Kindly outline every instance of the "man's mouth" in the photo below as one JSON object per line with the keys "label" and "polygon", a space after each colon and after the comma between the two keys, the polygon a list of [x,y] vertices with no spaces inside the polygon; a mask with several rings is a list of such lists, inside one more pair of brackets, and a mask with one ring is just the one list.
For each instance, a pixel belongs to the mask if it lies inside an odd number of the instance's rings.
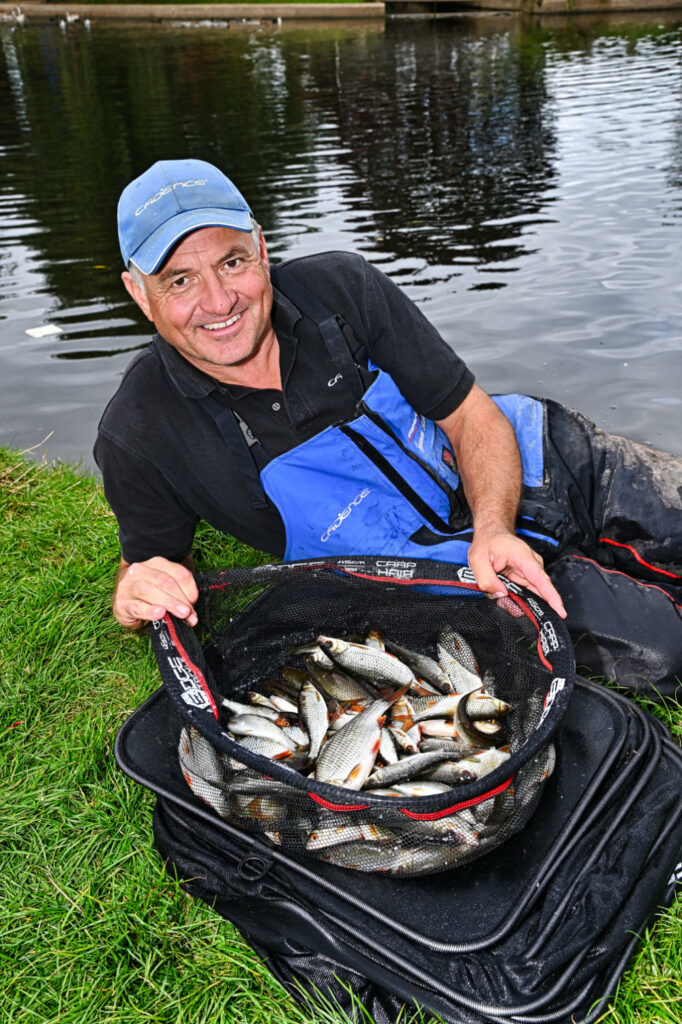
{"label": "man's mouth", "polygon": [[212,331],[223,329],[231,326],[239,320],[242,314],[238,313],[227,320],[213,323],[209,323],[202,325],[204,329]]}

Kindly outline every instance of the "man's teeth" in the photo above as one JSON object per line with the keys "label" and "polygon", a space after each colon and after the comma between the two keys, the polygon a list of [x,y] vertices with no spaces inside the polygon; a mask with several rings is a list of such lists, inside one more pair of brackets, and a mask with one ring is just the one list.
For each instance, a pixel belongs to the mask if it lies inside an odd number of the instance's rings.
{"label": "man's teeth", "polygon": [[236,322],[240,318],[241,314],[237,314],[229,319],[225,321],[217,322],[203,325],[204,329],[211,330],[217,330],[225,328],[230,326]]}

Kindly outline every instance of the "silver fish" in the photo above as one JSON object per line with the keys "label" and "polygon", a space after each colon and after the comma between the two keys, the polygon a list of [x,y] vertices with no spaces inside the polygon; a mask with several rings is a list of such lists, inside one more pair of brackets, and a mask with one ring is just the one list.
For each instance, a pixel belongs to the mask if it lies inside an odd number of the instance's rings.
{"label": "silver fish", "polygon": [[311,682],[306,682],[301,688],[299,695],[299,710],[301,718],[308,732],[310,740],[309,757],[314,760],[318,755],[329,726],[329,716],[325,702],[321,694]]}
{"label": "silver fish", "polygon": [[256,714],[280,725],[288,721],[282,713],[271,705],[267,706],[259,703],[255,703],[245,704],[231,699],[225,698],[222,702],[222,706],[231,711],[233,716],[248,714]]}
{"label": "silver fish", "polygon": [[396,746],[396,742],[390,729],[384,726],[381,731],[380,737],[379,756],[385,764],[391,764],[398,761],[398,751]]}
{"label": "silver fish", "polygon": [[396,762],[374,770],[367,780],[364,788],[368,789],[373,787],[390,787],[396,784],[413,779],[442,761],[443,757],[441,751],[433,751],[403,758]]}
{"label": "silver fish", "polygon": [[364,684],[339,669],[335,664],[331,671],[306,661],[306,666],[312,678],[324,692],[330,697],[345,704],[351,702],[365,707],[376,695]]}
{"label": "silver fish", "polygon": [[437,818],[430,819],[420,822],[422,828],[428,830],[430,835],[437,835],[443,839],[463,846],[475,847],[479,845],[482,831],[481,825],[468,808],[454,813]]}
{"label": "silver fish", "polygon": [[412,650],[386,639],[384,642],[386,650],[395,655],[412,669],[415,675],[422,680],[431,684],[440,692],[445,694],[453,692],[453,686],[448,676],[438,662],[428,656]]}
{"label": "silver fish", "polygon": [[183,728],[180,735],[178,751],[180,767],[186,781],[197,797],[207,803],[223,818],[229,817],[229,807],[224,790],[218,783],[224,783],[226,773],[217,753],[195,728]]}
{"label": "silver fish", "polygon": [[[257,704],[268,705],[277,709],[280,713],[287,714],[293,714],[297,713],[297,704],[295,700],[290,697],[274,692],[274,691],[266,696],[258,693],[257,691],[249,691],[248,696],[250,703]],[[263,698],[259,701],[259,697]]]}
{"label": "silver fish", "polygon": [[195,727],[183,727],[179,743],[179,754],[181,761],[186,764],[200,777],[210,783],[223,784],[227,774],[225,765],[220,755],[209,741]]}
{"label": "silver fish", "polygon": [[337,732],[348,724],[360,711],[341,711],[330,716],[329,721],[329,732]]}
{"label": "silver fish", "polygon": [[315,829],[311,832],[306,842],[306,850],[315,851],[344,843],[360,840],[374,842],[386,842],[395,841],[395,834],[389,830],[373,823],[361,820],[355,822],[339,824],[337,817],[328,822],[321,818]]}
{"label": "silver fish", "polygon": [[269,794],[254,795],[232,794],[231,799],[237,811],[241,816],[261,822],[274,823],[278,822],[284,812],[286,804]]}
{"label": "silver fish", "polygon": [[466,705],[467,714],[470,719],[475,722],[486,719],[495,719],[509,713],[511,706],[505,702],[481,690],[479,691],[471,691],[467,698]]}
{"label": "silver fish", "polygon": [[417,780],[401,783],[397,783],[389,787],[372,789],[372,794],[396,797],[408,798],[426,796],[431,796],[438,795],[451,790],[452,786],[426,779],[424,780]]}
{"label": "silver fish", "polygon": [[421,710],[417,710],[413,720],[416,723],[430,719],[438,718],[453,719],[456,714],[458,704],[463,698],[463,694],[450,694],[430,703]]}
{"label": "silver fish", "polygon": [[299,750],[305,749],[309,749],[310,739],[308,732],[300,725],[287,723],[281,726],[283,730]]}
{"label": "silver fish", "polygon": [[252,736],[265,738],[281,744],[282,749],[293,749],[293,743],[281,727],[259,715],[251,714],[245,714],[231,718],[227,724],[227,729],[235,736]]}
{"label": "silver fish", "polygon": [[408,732],[390,722],[388,728],[394,739],[396,744],[404,754],[416,754],[420,752],[418,744],[413,735],[410,734],[411,730]]}
{"label": "silver fish", "polygon": [[469,645],[459,633],[449,627],[439,634],[437,646],[438,661],[450,680],[456,692],[463,693],[479,688],[482,684],[477,662]]}
{"label": "silver fish", "polygon": [[398,688],[413,683],[416,678],[411,669],[394,656],[384,651],[358,644],[348,643],[339,639],[320,635],[317,639],[323,650],[339,665],[347,671],[378,682],[384,682]]}
{"label": "silver fish", "polygon": [[235,741],[247,750],[261,756],[270,758],[279,761],[293,756],[297,749],[294,743],[287,736],[285,746],[280,741],[260,736],[246,735],[247,736],[235,737]]}
{"label": "silver fish", "polygon": [[385,714],[392,700],[399,699],[403,692],[399,689],[391,698],[376,700],[366,709],[358,714],[341,730],[337,732],[325,743],[320,752],[315,769],[317,780],[356,790],[361,788],[372,770],[378,752],[381,730],[385,722]]}
{"label": "silver fish", "polygon": [[324,668],[331,669],[334,665],[333,661],[328,657],[316,642],[306,644],[293,648],[289,651],[289,655],[300,655],[307,654],[313,662]]}
{"label": "silver fish", "polygon": [[436,844],[416,848],[404,847],[399,844],[375,843],[358,841],[335,846],[323,851],[319,854],[320,858],[328,862],[347,868],[376,872],[389,872],[393,874],[404,874],[423,873],[442,869],[453,861],[453,850],[449,846]]}
{"label": "silver fish", "polygon": [[430,778],[437,778],[441,781],[446,781],[444,769],[446,765],[453,765],[451,773],[455,781],[470,782],[477,778],[481,778],[493,771],[510,759],[509,748],[498,748],[494,747],[486,751],[478,751],[457,762],[446,762],[430,774]]}
{"label": "silver fish", "polygon": [[436,737],[425,737],[420,743],[419,748],[421,752],[427,752],[433,750],[440,750],[444,759],[455,759],[463,756],[467,753],[473,751],[469,740],[465,738],[464,742],[458,738]]}

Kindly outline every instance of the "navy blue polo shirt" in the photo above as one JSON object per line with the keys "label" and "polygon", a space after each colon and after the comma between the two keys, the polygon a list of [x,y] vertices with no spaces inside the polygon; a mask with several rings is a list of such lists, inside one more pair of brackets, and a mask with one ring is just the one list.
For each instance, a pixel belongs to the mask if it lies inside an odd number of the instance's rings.
{"label": "navy blue polo shirt", "polygon": [[[190,552],[196,525],[200,519],[250,545],[281,558],[287,544],[282,519],[274,506],[255,510],[234,456],[201,401],[208,394],[240,415],[272,459],[320,431],[355,414],[355,400],[326,349],[317,326],[284,295],[275,289],[272,318],[280,349],[282,391],[223,385],[189,363],[159,335],[128,367],[99,424],[94,454],[102,474],[106,497],[118,521],[122,556],[129,563],[159,555],[178,562]],[[459,405],[472,387],[474,376],[412,302],[387,277],[360,256],[335,251],[286,262],[286,270],[342,321],[345,338],[356,357],[363,389],[371,382],[367,358],[389,373],[412,406],[429,419],[442,420]]]}

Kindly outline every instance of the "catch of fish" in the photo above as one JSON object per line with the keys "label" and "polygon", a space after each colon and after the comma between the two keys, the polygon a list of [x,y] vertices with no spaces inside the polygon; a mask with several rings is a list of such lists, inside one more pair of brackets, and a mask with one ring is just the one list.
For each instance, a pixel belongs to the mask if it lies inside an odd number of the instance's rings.
{"label": "catch of fish", "polygon": [[551,744],[538,753],[521,796],[513,779],[459,811],[412,820],[397,812],[406,799],[452,792],[452,807],[460,802],[457,789],[492,772],[510,758],[507,719],[513,707],[495,695],[495,678],[490,671],[481,673],[472,648],[460,633],[449,627],[439,631],[434,658],[399,645],[377,632],[342,638],[320,635],[288,652],[295,663],[281,665],[278,676],[262,678],[243,700],[223,699],[224,726],[233,740],[245,749],[293,768],[305,778],[369,795],[395,798],[396,814],[375,804],[342,814],[310,800],[304,791],[273,779],[216,750],[194,727],[182,729],[179,746],[180,766],[189,785],[224,818],[261,830],[274,844],[290,847],[292,834],[299,850],[346,868],[407,874],[429,873],[463,862],[505,837],[510,819],[517,816],[554,768],[554,750]]}

